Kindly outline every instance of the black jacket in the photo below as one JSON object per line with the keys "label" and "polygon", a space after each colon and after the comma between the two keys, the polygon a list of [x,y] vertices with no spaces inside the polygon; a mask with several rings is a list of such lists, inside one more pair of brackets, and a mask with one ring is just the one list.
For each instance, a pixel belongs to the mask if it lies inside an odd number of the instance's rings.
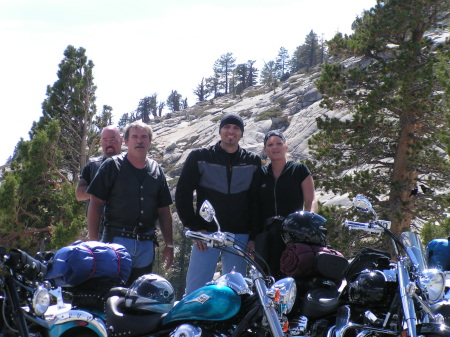
{"label": "black jacket", "polygon": [[[219,141],[216,145],[192,151],[187,158],[178,181],[175,196],[175,203],[178,214],[184,226],[192,230],[199,230],[204,229],[210,232],[218,230],[214,223],[208,223],[199,216],[198,211],[204,200],[209,200],[213,206],[222,231],[238,234],[249,234],[253,223],[252,206],[256,189],[251,183],[255,181],[254,176],[258,174],[261,163],[259,156],[240,147],[236,153],[230,155],[222,148]],[[197,209],[195,212],[193,205],[194,197],[192,192],[196,191],[197,201]]]}

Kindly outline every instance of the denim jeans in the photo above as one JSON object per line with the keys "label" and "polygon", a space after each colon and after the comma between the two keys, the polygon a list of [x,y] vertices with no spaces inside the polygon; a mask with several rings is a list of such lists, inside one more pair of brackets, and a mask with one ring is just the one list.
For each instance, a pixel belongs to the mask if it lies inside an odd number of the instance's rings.
{"label": "denim jeans", "polygon": [[114,237],[112,241],[115,243],[123,245],[127,250],[131,257],[132,263],[132,268],[139,268],[146,267],[153,263],[154,257],[154,244],[152,240],[148,240],[138,241],[133,239],[120,237]]}
{"label": "denim jeans", "polygon": [[[186,288],[185,293],[188,294],[197,289],[204,286],[208,282],[212,281],[215,273],[219,257],[221,257],[222,265],[222,274],[225,274],[229,272],[234,268],[235,271],[241,273],[244,277],[246,274],[246,269],[247,265],[244,259],[240,256],[218,250],[213,248],[209,248],[205,251],[200,251],[194,243],[192,248],[189,266],[186,281]],[[248,234],[236,234],[235,238],[246,245],[248,241]]]}

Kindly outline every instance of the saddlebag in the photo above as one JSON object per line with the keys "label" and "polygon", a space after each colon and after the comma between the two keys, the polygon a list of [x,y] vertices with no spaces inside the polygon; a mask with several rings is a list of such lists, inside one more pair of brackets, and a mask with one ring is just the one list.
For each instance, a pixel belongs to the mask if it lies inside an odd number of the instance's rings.
{"label": "saddlebag", "polygon": [[73,308],[84,308],[95,309],[103,311],[105,307],[106,300],[110,295],[110,290],[115,287],[120,283],[117,279],[109,278],[95,278],[82,283],[74,287],[63,287],[63,291],[65,295],[70,295],[70,302]]}
{"label": "saddlebag", "polygon": [[306,283],[302,281],[301,287],[308,288],[305,294],[298,294],[296,302],[298,306],[294,312],[298,315],[302,315],[314,319],[326,316],[334,312],[336,312],[340,304],[338,287],[332,282],[324,280],[320,278],[313,278]]}
{"label": "saddlebag", "polygon": [[94,241],[88,241],[64,247],[57,251],[48,263],[47,279],[52,280],[56,286],[74,287],[91,279],[102,278],[104,277],[114,279],[120,282],[126,282],[130,276],[131,270],[131,258],[125,247],[119,244],[111,243],[105,243]]}

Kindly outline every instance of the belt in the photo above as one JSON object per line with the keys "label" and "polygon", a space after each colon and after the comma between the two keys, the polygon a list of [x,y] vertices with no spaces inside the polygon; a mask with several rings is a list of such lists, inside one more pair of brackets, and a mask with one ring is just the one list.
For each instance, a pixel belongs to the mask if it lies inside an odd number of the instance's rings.
{"label": "belt", "polygon": [[[139,228],[135,227],[132,232],[127,228],[105,227],[103,233],[104,236],[113,237],[121,237],[133,239],[137,241],[148,241],[148,240],[152,241],[157,242],[157,238],[156,233],[151,234],[147,234],[141,233],[145,230],[143,228]],[[148,231],[150,230],[146,230],[144,231]]]}

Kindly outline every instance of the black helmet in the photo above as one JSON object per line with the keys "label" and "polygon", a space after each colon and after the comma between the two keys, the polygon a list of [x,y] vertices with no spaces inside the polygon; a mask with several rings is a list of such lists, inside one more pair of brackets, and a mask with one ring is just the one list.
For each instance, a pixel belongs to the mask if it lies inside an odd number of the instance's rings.
{"label": "black helmet", "polygon": [[322,226],[326,221],[326,219],[317,214],[306,211],[297,211],[299,212],[292,213],[286,217],[281,226],[282,238],[286,244],[293,243],[301,243],[312,244],[322,246],[326,246],[326,236],[327,232],[326,228]]}
{"label": "black helmet", "polygon": [[156,274],[145,274],[134,281],[128,290],[125,299],[125,305],[130,308],[158,313],[166,313],[170,311],[174,303],[174,289],[168,280]]}
{"label": "black helmet", "polygon": [[365,270],[360,273],[355,275],[349,284],[348,293],[350,302],[354,304],[377,305],[377,304],[382,305],[386,303],[386,291],[387,281],[386,277],[382,271],[376,270],[371,271],[369,270]]}

